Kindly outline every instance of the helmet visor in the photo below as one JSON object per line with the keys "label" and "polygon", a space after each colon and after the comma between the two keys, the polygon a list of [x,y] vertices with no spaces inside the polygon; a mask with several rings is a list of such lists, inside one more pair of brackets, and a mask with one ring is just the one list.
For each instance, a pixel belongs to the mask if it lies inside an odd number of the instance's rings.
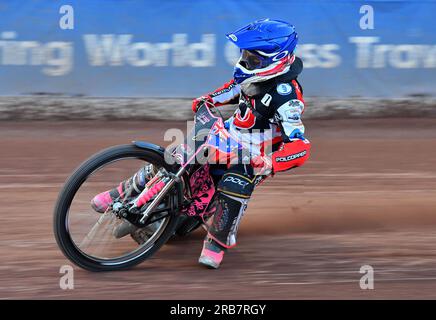
{"label": "helmet visor", "polygon": [[264,68],[268,66],[269,62],[267,58],[263,57],[260,55],[248,50],[242,49],[239,64],[248,70],[252,70]]}

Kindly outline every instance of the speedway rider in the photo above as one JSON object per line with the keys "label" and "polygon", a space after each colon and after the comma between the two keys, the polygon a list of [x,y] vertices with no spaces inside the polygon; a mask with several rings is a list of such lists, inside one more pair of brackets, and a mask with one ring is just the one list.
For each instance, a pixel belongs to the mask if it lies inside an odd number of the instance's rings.
{"label": "speedway rider", "polygon": [[[225,171],[220,173],[218,169],[211,166],[211,172],[217,182],[214,213],[198,262],[210,268],[218,268],[222,262],[225,251],[236,245],[236,234],[241,219],[256,184],[265,177],[266,172],[275,172],[285,171],[304,164],[309,157],[310,143],[304,136],[305,130],[301,118],[304,108],[303,90],[297,79],[303,68],[302,60],[295,55],[298,37],[293,25],[281,20],[263,19],[249,24],[226,36],[240,49],[240,57],[235,66],[233,79],[220,88],[193,101],[192,108],[194,112],[204,103],[217,107],[226,104],[238,104],[238,108],[230,119],[226,120],[226,126],[231,134],[237,135],[241,132],[248,133],[261,130],[272,130],[273,155],[267,155],[260,152],[255,153],[248,164],[239,163],[228,166]],[[103,212],[115,198],[119,197],[127,185],[133,185],[138,194],[145,184],[146,178],[143,167],[138,173],[115,189],[101,193],[92,200],[92,207],[99,212]],[[267,170],[255,170],[260,167]]]}

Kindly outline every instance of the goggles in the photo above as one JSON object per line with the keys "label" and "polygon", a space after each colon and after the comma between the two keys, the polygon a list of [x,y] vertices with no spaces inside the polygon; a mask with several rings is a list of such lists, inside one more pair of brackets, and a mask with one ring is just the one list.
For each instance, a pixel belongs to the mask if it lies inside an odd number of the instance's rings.
{"label": "goggles", "polygon": [[240,59],[239,64],[248,70],[262,69],[263,68],[267,67],[271,62],[269,58],[265,57],[262,56],[251,51],[245,50],[246,49],[241,49],[241,55]]}

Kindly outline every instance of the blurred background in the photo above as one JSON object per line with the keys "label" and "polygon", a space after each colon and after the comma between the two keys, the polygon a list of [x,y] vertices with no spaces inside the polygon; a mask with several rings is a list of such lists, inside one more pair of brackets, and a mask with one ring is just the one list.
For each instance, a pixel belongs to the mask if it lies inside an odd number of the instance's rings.
{"label": "blurred background", "polygon": [[[121,298],[136,299],[159,298],[279,298],[436,298],[436,168],[436,41],[434,16],[436,2],[423,0],[373,1],[270,0],[248,1],[138,1],[62,1],[0,0],[0,244],[0,298]],[[303,59],[305,69],[299,78],[304,89],[306,109],[303,119],[313,146],[312,158],[304,167],[271,178],[255,192],[240,228],[239,245],[230,253],[219,272],[204,270],[196,264],[204,234],[199,231],[185,238],[173,240],[152,259],[127,272],[110,274],[92,274],[75,267],[75,290],[59,289],[60,266],[70,264],[56,246],[52,233],[52,211],[58,193],[66,178],[82,161],[103,148],[140,139],[165,146],[164,133],[169,128],[186,129],[186,120],[192,120],[191,99],[213,90],[231,79],[233,67],[239,52],[226,38],[226,34],[252,21],[267,17],[285,20],[294,24],[299,35],[297,54]],[[359,285],[362,265],[373,266],[375,274],[375,290],[362,290]],[[230,106],[223,109],[227,115],[236,107]]]}

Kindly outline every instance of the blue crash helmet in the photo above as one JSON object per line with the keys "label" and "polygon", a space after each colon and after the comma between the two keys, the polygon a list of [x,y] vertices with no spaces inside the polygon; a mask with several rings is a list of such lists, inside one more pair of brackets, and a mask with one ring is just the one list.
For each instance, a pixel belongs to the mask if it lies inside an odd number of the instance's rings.
{"label": "blue crash helmet", "polygon": [[269,19],[262,19],[249,24],[232,33],[226,35],[228,39],[240,48],[240,57],[235,66],[234,71],[234,79],[236,83],[241,84],[251,83],[264,81],[285,73],[289,71],[290,65],[294,62],[295,58],[294,52],[298,41],[298,36],[295,30],[294,26],[285,21]]}

